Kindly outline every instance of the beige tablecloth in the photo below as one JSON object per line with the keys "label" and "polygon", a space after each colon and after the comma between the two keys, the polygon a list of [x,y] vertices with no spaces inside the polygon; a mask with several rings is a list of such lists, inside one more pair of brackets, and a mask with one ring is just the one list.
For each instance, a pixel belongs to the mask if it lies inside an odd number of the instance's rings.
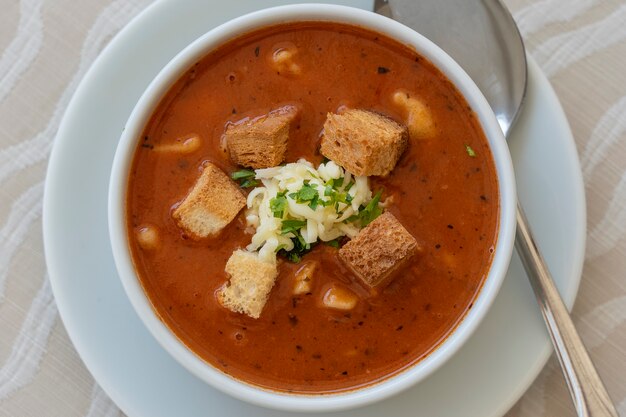
{"label": "beige tablecloth", "polygon": [[[98,51],[81,49],[92,39],[108,40],[134,16],[149,4],[151,0],[0,0],[0,416],[35,416],[117,416],[122,414],[92,379],[74,350],[59,318],[47,278],[42,246],[41,223],[43,184],[49,153],[62,115],[74,90]],[[582,282],[574,310],[574,320],[621,415],[626,416],[626,2],[622,0],[507,0],[526,41],[527,48],[554,85],[571,125],[581,159],[587,195],[588,221],[587,250]],[[512,416],[569,416],[575,414],[554,356],[529,390],[507,415]],[[107,42],[96,42],[97,48],[103,48]]]}

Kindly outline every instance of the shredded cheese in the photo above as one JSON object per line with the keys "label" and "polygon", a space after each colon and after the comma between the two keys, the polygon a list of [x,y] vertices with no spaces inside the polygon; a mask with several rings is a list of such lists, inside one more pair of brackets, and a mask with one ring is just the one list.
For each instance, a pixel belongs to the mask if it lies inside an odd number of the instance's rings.
{"label": "shredded cheese", "polygon": [[294,163],[255,171],[255,177],[263,185],[252,190],[247,197],[246,219],[248,226],[256,230],[248,247],[247,251],[258,251],[261,259],[275,263],[278,250],[292,251],[295,245],[311,245],[318,241],[329,242],[343,236],[355,237],[363,225],[359,215],[368,204],[378,206],[378,201],[373,200],[367,176],[354,176],[332,161],[320,164],[317,169],[308,161],[301,159]]}

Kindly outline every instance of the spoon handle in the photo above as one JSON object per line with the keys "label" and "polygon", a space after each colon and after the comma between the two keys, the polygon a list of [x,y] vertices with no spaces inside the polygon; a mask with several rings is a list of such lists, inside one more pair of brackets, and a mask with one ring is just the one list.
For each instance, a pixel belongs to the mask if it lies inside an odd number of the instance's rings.
{"label": "spoon handle", "polygon": [[516,247],[529,278],[545,321],[577,412],[580,417],[597,417],[602,416],[619,417],[615,408],[589,356],[565,306],[530,231],[526,217],[518,202],[517,213],[517,232],[515,242]]}

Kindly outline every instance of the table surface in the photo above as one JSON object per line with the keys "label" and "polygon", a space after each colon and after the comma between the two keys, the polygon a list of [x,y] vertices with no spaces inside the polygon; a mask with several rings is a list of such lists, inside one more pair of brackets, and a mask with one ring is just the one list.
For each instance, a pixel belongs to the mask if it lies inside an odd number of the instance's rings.
{"label": "table surface", "polygon": [[[93,380],[75,351],[59,318],[46,273],[41,232],[42,195],[47,161],[59,122],[78,81],[96,54],[81,49],[89,38],[109,39],[152,0],[0,0],[0,170],[0,416],[90,416],[119,416],[123,415]],[[626,0],[505,0],[520,27],[529,51],[553,84],[569,119],[581,160],[587,196],[588,223],[587,250],[580,291],[573,312],[574,321],[621,415],[626,416],[626,70]],[[574,412],[556,360],[552,357],[533,385],[506,416],[571,416]]]}

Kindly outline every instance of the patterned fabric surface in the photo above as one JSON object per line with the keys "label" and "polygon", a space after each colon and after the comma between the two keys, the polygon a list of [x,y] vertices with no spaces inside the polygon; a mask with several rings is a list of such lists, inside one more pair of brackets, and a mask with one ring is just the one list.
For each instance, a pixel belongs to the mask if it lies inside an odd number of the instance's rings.
{"label": "patterned fabric surface", "polygon": [[[119,30],[149,4],[151,0],[1,0],[0,17],[0,416],[64,416],[114,417],[123,414],[93,380],[76,353],[59,318],[46,273],[41,234],[42,197],[47,161],[63,113],[81,78],[102,49]],[[553,84],[569,119],[580,155],[586,188],[588,216],[588,240],[582,282],[573,314],[575,322],[621,415],[626,415],[626,70],[626,2],[622,0],[506,0],[523,34],[529,51]],[[574,412],[556,360],[553,356],[530,389],[509,412],[507,416],[571,416]]]}

